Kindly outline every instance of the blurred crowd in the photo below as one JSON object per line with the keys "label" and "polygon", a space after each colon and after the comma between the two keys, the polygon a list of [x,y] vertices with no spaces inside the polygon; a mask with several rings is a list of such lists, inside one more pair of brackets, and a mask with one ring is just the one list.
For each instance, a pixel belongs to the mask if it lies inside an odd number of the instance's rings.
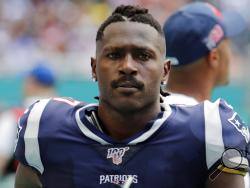
{"label": "blurred crowd", "polygon": [[54,69],[58,70],[59,76],[68,77],[90,78],[90,56],[94,56],[95,42],[95,34],[98,26],[112,9],[118,4],[141,4],[151,9],[153,14],[163,23],[167,15],[180,6],[189,1],[187,0],[170,1],[154,0],[127,0],[123,1],[115,0],[108,0],[104,1],[98,0],[0,0],[0,74],[3,76],[10,75],[27,70],[34,65],[38,61],[42,61],[51,65]]}
{"label": "blurred crowd", "polygon": [[[193,0],[178,0],[174,1],[170,0],[0,0],[0,73],[2,76],[15,74],[26,70],[33,66],[38,61],[42,61],[51,65],[53,69],[58,70],[59,76],[70,77],[90,78],[90,69],[89,62],[90,56],[94,55],[95,43],[95,33],[100,23],[113,8],[118,4],[138,4],[150,9],[153,15],[163,24],[165,20],[175,9]],[[238,8],[241,13],[247,18],[249,18],[249,12],[246,5],[250,0],[232,1],[214,0],[213,3],[225,9]],[[234,70],[240,69],[239,65],[235,65]],[[239,42],[246,42],[245,37]],[[243,61],[237,57],[236,61]],[[249,48],[240,49],[242,51]],[[242,74],[237,75],[242,77]],[[250,44],[243,44],[245,46]]]}
{"label": "blurred crowd", "polygon": [[[174,11],[181,6],[193,0],[96,0],[0,0],[0,79],[17,75],[30,69],[39,62],[40,63],[48,64],[57,74],[59,78],[68,79],[91,79],[90,70],[90,57],[95,54],[95,39],[96,31],[99,25],[113,9],[117,4],[136,4],[141,5],[149,9],[152,14],[163,24],[167,17]],[[231,77],[232,82],[240,83],[247,87],[250,87],[250,81],[248,78],[248,70],[250,70],[250,64],[248,60],[250,56],[250,34],[249,29],[241,37],[237,37],[233,46],[234,52]],[[244,17],[250,27],[250,13],[248,9],[249,0],[233,1],[235,0],[208,0],[223,10],[233,9],[237,11]],[[250,88],[248,90],[250,94]]]}

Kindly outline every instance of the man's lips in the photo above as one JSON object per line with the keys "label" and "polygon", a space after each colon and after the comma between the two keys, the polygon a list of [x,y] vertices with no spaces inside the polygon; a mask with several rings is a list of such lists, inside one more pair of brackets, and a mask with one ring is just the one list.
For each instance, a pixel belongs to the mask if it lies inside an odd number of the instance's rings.
{"label": "man's lips", "polygon": [[116,86],[118,87],[127,88],[137,88],[137,85],[134,84],[130,82],[122,82],[124,83],[120,83]]}
{"label": "man's lips", "polygon": [[135,88],[139,90],[142,90],[144,86],[145,85],[141,82],[137,80],[133,77],[129,76],[124,76],[126,77],[121,77],[120,79],[112,81],[111,83],[111,87],[115,89],[116,88]]}

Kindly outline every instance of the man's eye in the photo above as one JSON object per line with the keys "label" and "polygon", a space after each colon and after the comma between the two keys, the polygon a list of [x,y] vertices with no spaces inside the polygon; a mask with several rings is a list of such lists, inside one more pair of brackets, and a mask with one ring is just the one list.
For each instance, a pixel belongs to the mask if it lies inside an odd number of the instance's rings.
{"label": "man's eye", "polygon": [[137,54],[137,58],[142,61],[149,61],[147,60],[151,59],[151,55],[148,53],[144,52],[140,52]]}
{"label": "man's eye", "polygon": [[112,60],[116,60],[120,58],[121,57],[121,53],[117,52],[111,52],[113,53],[109,53],[105,56],[108,58]]}

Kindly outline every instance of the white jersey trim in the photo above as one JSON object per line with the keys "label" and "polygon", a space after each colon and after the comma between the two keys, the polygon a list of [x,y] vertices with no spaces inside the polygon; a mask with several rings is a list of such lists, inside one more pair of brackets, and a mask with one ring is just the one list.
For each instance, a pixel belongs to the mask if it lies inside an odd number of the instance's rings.
{"label": "white jersey trim", "polygon": [[204,104],[204,108],[205,128],[205,139],[206,157],[206,161],[207,167],[209,170],[212,166],[214,164],[221,158],[224,151],[225,151],[222,133],[222,125],[219,111],[219,107],[220,99],[219,99],[213,103],[209,101],[205,101]]}
{"label": "white jersey trim", "polygon": [[75,116],[78,126],[84,135],[91,139],[96,141],[103,145],[108,145],[112,143],[107,142],[98,136],[96,135],[87,128],[82,122],[80,118],[80,111],[81,111],[86,108],[88,107],[95,106],[99,106],[96,104],[91,104],[87,105],[77,110]]}
{"label": "white jersey trim", "polygon": [[[155,121],[150,130],[146,132],[137,138],[128,143],[128,145],[134,145],[138,143],[142,142],[146,140],[156,132],[161,126],[164,122],[170,115],[172,112],[172,111],[169,105],[164,105],[165,110],[162,118]],[[96,141],[103,145],[107,145],[111,144],[98,136],[88,129],[82,122],[80,118],[80,111],[88,107],[93,106],[99,106],[96,104],[90,104],[88,105],[83,107],[76,111],[75,117],[77,122],[78,126],[84,135],[91,139]]]}
{"label": "white jersey trim", "polygon": [[31,166],[35,168],[42,174],[44,170],[44,167],[41,160],[39,144],[38,138],[39,126],[41,117],[44,110],[50,99],[43,99],[34,105],[30,112],[27,122],[26,130],[24,134],[25,152],[25,156],[27,163]]}

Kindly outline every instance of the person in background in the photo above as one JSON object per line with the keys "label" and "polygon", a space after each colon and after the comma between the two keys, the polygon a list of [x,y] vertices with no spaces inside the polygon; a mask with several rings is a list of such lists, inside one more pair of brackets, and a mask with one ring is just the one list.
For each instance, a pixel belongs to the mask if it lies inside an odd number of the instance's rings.
{"label": "person in background", "polygon": [[[170,104],[195,105],[206,100],[210,100],[213,89],[217,86],[226,85],[229,81],[229,68],[231,59],[230,38],[239,35],[245,30],[247,25],[245,21],[240,15],[235,12],[225,12],[224,15],[221,11],[211,4],[202,2],[194,2],[182,7],[172,14],[166,21],[164,25],[164,31],[167,51],[166,56],[172,62],[172,66],[166,86],[163,90],[170,94],[163,98],[164,103]],[[245,175],[245,187],[249,188],[249,175]]]}
{"label": "person in background", "polygon": [[164,29],[167,52],[166,53],[166,57],[170,60],[172,65],[165,90],[171,94],[163,100],[169,104],[187,104],[192,105],[210,99],[213,89],[217,86],[224,85],[229,82],[229,69],[231,58],[230,38],[238,35],[246,29],[246,22],[240,15],[235,12],[227,12],[223,13],[211,4],[202,2],[194,2],[182,7],[172,14],[166,21],[164,25]]}
{"label": "person in background", "polygon": [[25,80],[24,85],[23,92],[24,90],[23,97],[24,95],[23,101],[23,105],[26,107],[30,106],[33,103],[37,100],[44,98],[52,97],[56,96],[56,76],[54,72],[50,67],[45,64],[40,63],[33,67],[33,68],[28,74]]}
{"label": "person in background", "polygon": [[0,116],[0,177],[1,175],[0,182],[0,188],[7,188],[14,187],[14,177],[17,165],[17,161],[13,160],[13,155],[15,144],[17,129],[17,122],[19,118],[23,113],[25,109],[37,100],[46,97],[52,97],[56,95],[55,87],[56,81],[56,77],[54,72],[47,66],[43,64],[38,64],[30,71],[25,76],[23,90],[23,105],[20,107],[15,107],[8,110],[2,112]]}

